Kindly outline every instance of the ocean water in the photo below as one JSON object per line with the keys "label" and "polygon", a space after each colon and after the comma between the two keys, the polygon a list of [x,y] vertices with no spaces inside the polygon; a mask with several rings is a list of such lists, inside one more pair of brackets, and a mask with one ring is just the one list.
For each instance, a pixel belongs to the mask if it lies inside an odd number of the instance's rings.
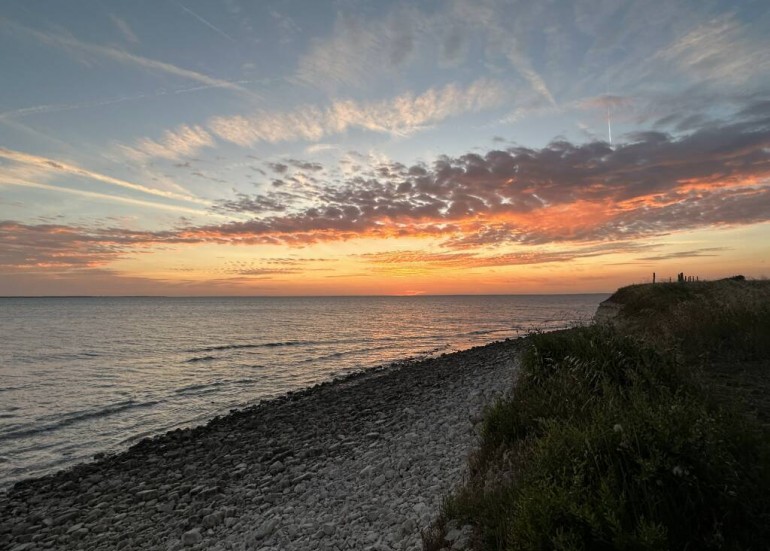
{"label": "ocean water", "polygon": [[216,415],[355,371],[403,359],[427,357],[521,335],[533,329],[553,329],[588,321],[605,295],[542,296],[362,297],[268,298],[167,298],[145,297],[95,298],[1,298],[0,308],[0,489],[24,477],[41,475],[90,459],[95,453],[120,451],[142,439],[174,428],[202,423]]}

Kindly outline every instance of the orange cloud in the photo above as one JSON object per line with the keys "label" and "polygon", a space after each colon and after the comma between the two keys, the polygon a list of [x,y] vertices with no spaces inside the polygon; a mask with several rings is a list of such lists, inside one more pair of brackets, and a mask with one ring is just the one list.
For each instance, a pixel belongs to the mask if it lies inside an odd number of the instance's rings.
{"label": "orange cloud", "polygon": [[[283,186],[256,196],[241,195],[219,204],[218,212],[252,216],[249,220],[204,226],[188,226],[160,232],[58,225],[25,225],[10,221],[0,222],[0,240],[7,245],[0,253],[0,265],[5,271],[70,270],[103,267],[136,252],[154,251],[161,246],[200,245],[271,245],[299,247],[354,240],[429,240],[435,251],[429,254],[393,253],[359,257],[369,268],[382,273],[417,274],[443,267],[462,269],[551,263],[641,249],[638,240],[696,228],[755,224],[770,220],[770,120],[759,108],[754,116],[729,125],[703,128],[679,139],[657,132],[637,133],[629,143],[612,148],[600,141],[577,145],[561,140],[541,149],[515,148],[440,158],[431,166],[382,163],[340,181],[309,180],[303,193],[283,191]],[[231,266],[225,276],[262,277],[302,276],[308,267],[254,265]],[[293,168],[327,175],[323,166],[294,159],[272,167],[283,174]]]}

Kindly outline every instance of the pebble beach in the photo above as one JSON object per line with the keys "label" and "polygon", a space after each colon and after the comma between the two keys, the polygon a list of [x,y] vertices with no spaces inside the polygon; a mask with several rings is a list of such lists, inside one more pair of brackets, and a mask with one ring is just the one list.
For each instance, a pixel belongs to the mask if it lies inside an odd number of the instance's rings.
{"label": "pebble beach", "polygon": [[[510,340],[417,362],[406,362],[345,377],[217,417],[204,426],[177,430],[143,441],[122,453],[102,457],[50,476],[22,481],[0,495],[0,548],[13,550],[56,549],[213,549],[217,550],[326,549],[422,549],[421,533],[438,514],[442,498],[464,478],[468,455],[476,444],[482,409],[511,388],[516,374],[519,342]],[[459,526],[453,533],[453,548],[463,548],[470,533]]]}

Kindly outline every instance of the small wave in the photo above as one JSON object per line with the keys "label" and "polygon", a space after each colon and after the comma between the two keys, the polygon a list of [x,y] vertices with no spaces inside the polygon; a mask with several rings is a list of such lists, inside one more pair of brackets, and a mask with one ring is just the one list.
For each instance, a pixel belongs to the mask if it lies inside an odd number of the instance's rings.
{"label": "small wave", "polygon": [[309,363],[339,358],[346,356],[350,356],[363,355],[369,353],[385,350],[389,350],[398,347],[394,344],[389,345],[376,346],[365,348],[360,348],[338,351],[318,356],[311,357],[303,359],[298,363]]}
{"label": "small wave", "polygon": [[189,351],[190,352],[208,352],[241,349],[262,348],[281,347],[288,346],[307,345],[318,344],[311,341],[285,341],[283,342],[275,342],[247,344],[233,344],[213,346]]}
{"label": "small wave", "polygon": [[55,421],[51,423],[33,427],[20,428],[17,430],[12,430],[4,433],[0,433],[0,441],[12,440],[45,432],[49,432],[57,430],[73,424],[122,412],[127,410],[150,407],[160,403],[156,401],[142,402],[137,402],[130,400],[125,402],[121,402],[101,408],[80,411],[66,414]]}
{"label": "small wave", "polygon": [[520,328],[515,326],[511,326],[513,327],[505,328],[492,329],[480,330],[473,331],[463,334],[466,335],[484,335],[496,333],[513,332],[520,331]]}
{"label": "small wave", "polygon": [[175,394],[202,394],[212,392],[216,390],[216,388],[221,386],[224,384],[221,382],[213,382],[215,383],[203,384],[197,384],[184,387],[173,390]]}
{"label": "small wave", "polygon": [[96,358],[102,356],[102,354],[91,352],[60,352],[58,353],[52,353],[46,356],[48,359],[63,360],[84,360],[92,358]]}
{"label": "small wave", "polygon": [[215,357],[210,355],[205,355],[207,356],[197,356],[184,361],[186,362],[184,363],[193,363],[207,361],[211,361],[216,359]]}

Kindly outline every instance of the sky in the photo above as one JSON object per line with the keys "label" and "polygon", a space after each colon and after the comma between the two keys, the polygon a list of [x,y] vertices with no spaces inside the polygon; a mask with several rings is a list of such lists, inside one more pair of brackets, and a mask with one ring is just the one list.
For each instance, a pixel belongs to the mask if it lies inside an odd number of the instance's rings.
{"label": "sky", "polygon": [[0,295],[388,295],[612,292],[616,287],[685,274],[710,279],[740,274],[757,278],[770,277],[770,6],[766,0],[482,0],[390,1],[102,0],[3,0],[0,13]]}

